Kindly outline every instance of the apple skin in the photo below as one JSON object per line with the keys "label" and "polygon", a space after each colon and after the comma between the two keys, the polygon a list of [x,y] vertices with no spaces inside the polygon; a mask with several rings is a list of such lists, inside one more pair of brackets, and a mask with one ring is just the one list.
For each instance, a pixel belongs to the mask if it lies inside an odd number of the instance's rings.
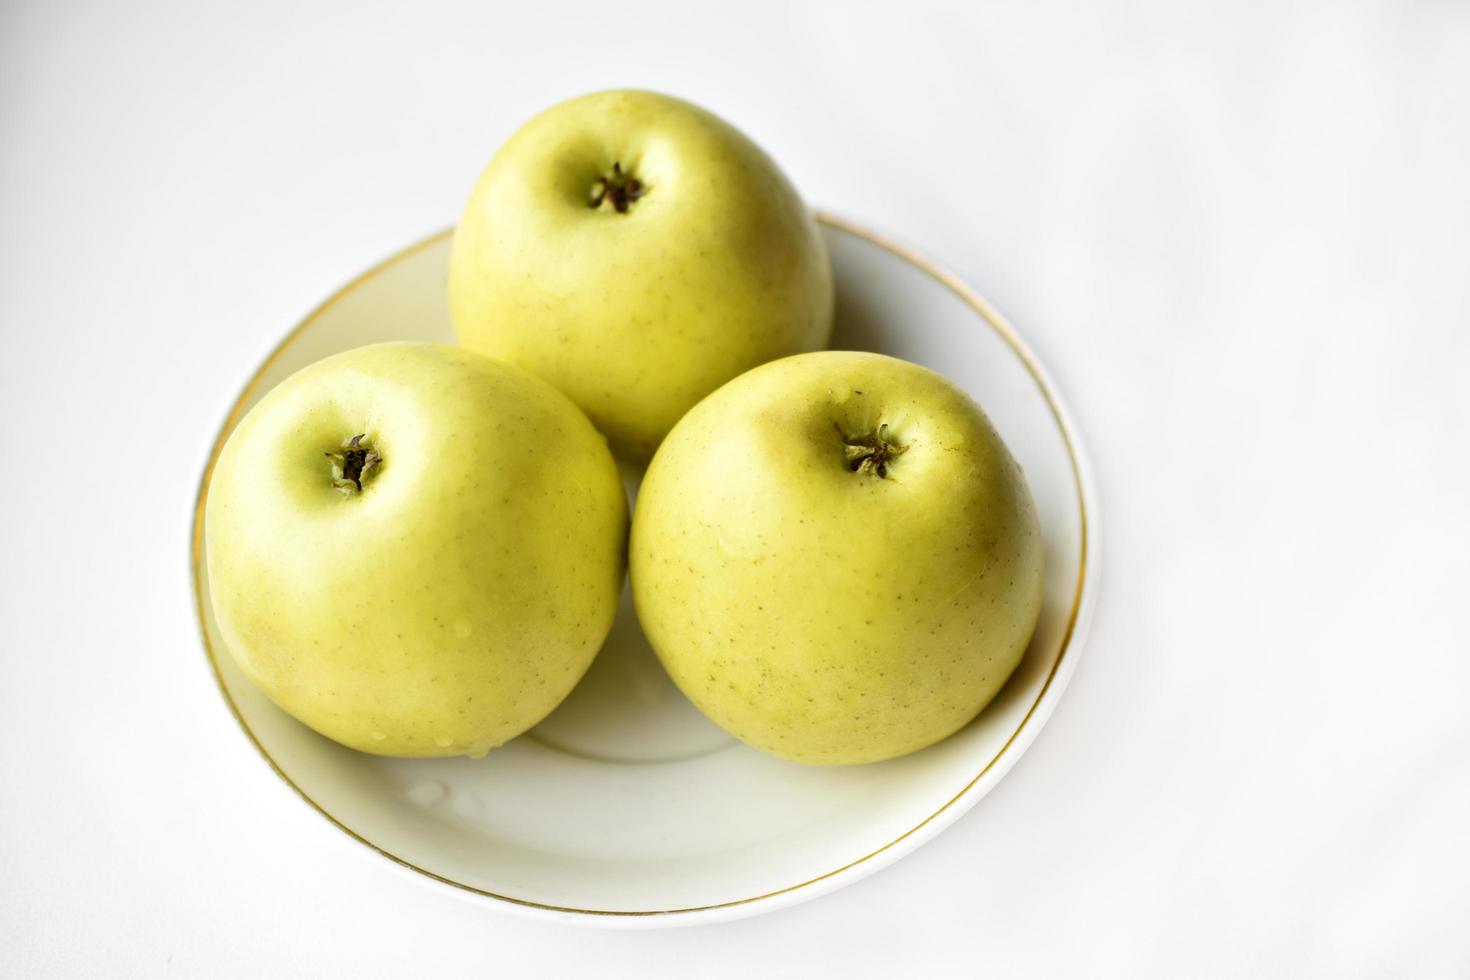
{"label": "apple skin", "polygon": [[[1035,508],[1021,470],[980,408],[951,382],[924,367],[873,353],[823,352],[790,357],[755,369],[722,387],[684,417],[659,449],[638,492],[630,548],[630,573],[637,614],[655,650],[676,684],[706,715],[742,741],[788,760],[818,764],[864,763],[901,756],[941,740],[968,723],[998,692],[1022,658],[1041,609],[1044,554]],[[881,430],[885,441],[904,450],[878,466],[847,445]]]}
{"label": "apple skin", "polygon": [[[518,130],[492,158],[469,199],[454,239],[449,278],[452,317],[461,344],[536,373],[570,396],[606,435],[618,455],[644,463],[675,422],[705,395],[743,371],[775,358],[825,347],[832,326],[833,286],[828,256],[814,218],[790,182],[760,148],[720,118],[679,99],[643,91],[612,91],[576,98],[548,109]],[[592,208],[594,189],[615,165],[641,182],[642,193],[620,213],[609,198]]]}
{"label": "apple skin", "polygon": [[[229,650],[245,674],[285,711],[328,738],[367,753],[413,757],[483,754],[536,724],[564,699],[589,666],[612,624],[623,581],[627,519],[626,493],[605,440],[574,405],[545,382],[472,352],[434,344],[390,343],[349,350],[307,367],[280,384],[246,415],[225,444],[210,479],[206,508],[207,564],[214,612]],[[383,462],[363,476],[361,492],[344,493],[333,486],[330,454],[362,432]]]}

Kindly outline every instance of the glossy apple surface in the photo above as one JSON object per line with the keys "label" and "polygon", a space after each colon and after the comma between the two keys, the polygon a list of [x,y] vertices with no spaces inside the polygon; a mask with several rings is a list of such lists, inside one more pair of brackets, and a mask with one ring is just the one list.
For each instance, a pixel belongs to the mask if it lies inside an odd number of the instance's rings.
{"label": "glossy apple surface", "polygon": [[301,370],[265,396],[231,433],[210,479],[206,513],[207,563],[213,605],[226,645],[246,675],[282,708],[315,730],[352,748],[391,756],[479,755],[528,729],[552,710],[582,677],[611,626],[623,579],[627,512],[624,489],[604,439],[574,405],[545,382],[477,354],[437,344],[379,344],[341,353]]}
{"label": "glossy apple surface", "polygon": [[993,698],[1020,662],[1041,610],[1044,555],[1035,508],[1020,468],[976,402],[942,376],[917,365],[871,353],[823,352],[782,359],[740,376],[700,403],[677,425],[652,460],[638,496],[630,549],[632,585],[638,616],[656,652],[681,690],[716,723],[747,743],[789,760],[823,764],[863,763],[895,757],[929,746],[965,725]]}
{"label": "glossy apple surface", "polygon": [[547,109],[515,133],[494,156],[475,187],[456,232],[448,280],[455,332],[464,345],[531,371],[551,382],[581,406],[621,455],[644,462],[683,413],[725,381],[767,360],[824,347],[831,331],[833,296],[830,264],[813,216],[777,165],[747,137],[716,116],[679,99],[642,91],[614,91],[580,97]]}

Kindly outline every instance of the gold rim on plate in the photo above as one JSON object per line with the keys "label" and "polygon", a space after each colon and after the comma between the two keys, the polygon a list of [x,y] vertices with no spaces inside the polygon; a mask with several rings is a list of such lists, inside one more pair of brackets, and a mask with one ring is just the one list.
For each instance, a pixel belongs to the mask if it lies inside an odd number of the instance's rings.
{"label": "gold rim on plate", "polygon": [[817,884],[865,863],[914,835],[964,797],[1003,757],[1031,719],[1069,652],[1083,597],[1088,553],[1088,521],[1082,470],[1071,427],[1038,363],[1015,331],[980,295],[951,273],[908,248],[846,220],[818,212],[819,222],[878,246],[933,277],[976,311],[1018,356],[1042,392],[1066,445],[1077,493],[1081,538],[1077,583],[1060,648],[1048,676],[1022,720],[994,757],[955,795],[913,827],[873,851],[832,870],[799,883],[751,897],[708,905],[664,910],[602,910],[557,906],[495,893],[445,877],[391,853],[346,826],[298,786],[265,749],[238,708],[225,683],[205,623],[206,600],[201,579],[205,503],[210,478],[226,438],[238,422],[264,376],[311,324],[364,281],[452,235],[452,227],[434,234],[382,260],[340,288],[296,325],[261,363],[234,402],[213,445],[200,482],[195,509],[191,546],[192,579],[202,641],[219,690],[237,722],[271,769],[310,806],[347,835],[396,864],[457,889],[520,906],[558,912],[598,916],[633,917],[687,914],[740,906],[780,896]]}

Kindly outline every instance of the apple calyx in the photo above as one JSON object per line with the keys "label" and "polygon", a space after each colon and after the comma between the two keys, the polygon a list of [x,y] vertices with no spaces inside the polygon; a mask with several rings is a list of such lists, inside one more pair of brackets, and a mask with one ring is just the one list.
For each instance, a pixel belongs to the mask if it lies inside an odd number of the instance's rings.
{"label": "apple calyx", "polygon": [[597,209],[606,201],[610,201],[616,213],[627,213],[631,204],[647,193],[647,188],[639,179],[623,171],[619,162],[614,162],[610,173],[600,177],[593,184],[589,201],[592,208]]}
{"label": "apple calyx", "polygon": [[880,478],[887,478],[890,461],[906,452],[909,447],[886,440],[885,434],[887,423],[880,424],[875,432],[864,436],[848,436],[834,423],[843,442],[847,467],[850,472],[873,474]]}
{"label": "apple calyx", "polygon": [[339,452],[323,454],[331,461],[332,486],[345,495],[351,495],[362,491],[364,478],[382,462],[382,457],[368,445],[364,445],[365,433],[356,435],[342,443]]}

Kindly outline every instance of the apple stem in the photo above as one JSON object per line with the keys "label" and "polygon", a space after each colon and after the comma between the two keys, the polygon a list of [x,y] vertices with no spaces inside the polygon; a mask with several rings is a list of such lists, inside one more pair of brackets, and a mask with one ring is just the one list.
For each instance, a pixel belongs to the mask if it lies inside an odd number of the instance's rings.
{"label": "apple stem", "polygon": [[623,172],[620,162],[613,162],[611,173],[600,177],[594,182],[590,198],[590,206],[595,209],[600,207],[605,201],[610,201],[617,213],[627,213],[632,202],[636,201],[647,193],[647,188],[639,179]]}
{"label": "apple stem", "polygon": [[382,457],[368,445],[364,444],[365,433],[354,436],[342,443],[339,452],[323,454],[332,461],[332,486],[345,495],[360,493],[363,488],[363,478],[382,463]]}
{"label": "apple stem", "polygon": [[909,447],[887,441],[885,435],[887,423],[880,424],[875,432],[868,435],[855,437],[846,435],[838,424],[834,424],[843,442],[847,467],[850,472],[873,474],[880,478],[887,478],[890,461],[906,452]]}

